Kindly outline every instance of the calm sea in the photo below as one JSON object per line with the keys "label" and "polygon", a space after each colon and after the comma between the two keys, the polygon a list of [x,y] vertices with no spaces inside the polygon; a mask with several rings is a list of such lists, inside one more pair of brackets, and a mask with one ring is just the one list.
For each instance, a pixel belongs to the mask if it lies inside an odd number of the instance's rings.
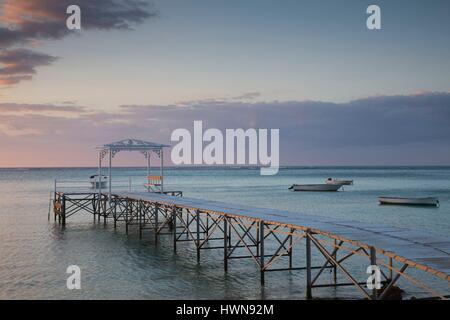
{"label": "calm sea", "polygon": [[[266,274],[266,285],[261,287],[258,273],[252,260],[235,260],[230,262],[228,275],[223,273],[222,250],[203,251],[201,264],[197,264],[195,248],[187,243],[179,245],[177,254],[172,253],[171,237],[163,238],[156,247],[150,231],[140,240],[135,232],[125,233],[124,228],[114,229],[111,223],[105,227],[102,223],[94,223],[91,216],[83,214],[69,220],[65,231],[47,219],[49,196],[54,179],[84,179],[96,173],[96,169],[0,169],[0,299],[190,299],[287,299],[304,299],[304,272],[275,272]],[[166,189],[182,190],[185,196],[251,205],[361,221],[371,224],[384,224],[410,228],[448,237],[450,233],[450,167],[327,167],[309,168],[284,168],[275,176],[260,176],[258,169],[166,169]],[[354,179],[356,184],[336,193],[294,193],[287,190],[292,183],[320,183],[329,177]],[[441,208],[422,208],[379,206],[376,199],[379,195],[418,196],[437,196],[441,202]],[[360,298],[355,288],[316,289],[312,292],[317,298]],[[67,290],[66,285],[66,267],[77,264],[82,270],[81,290]],[[144,182],[145,170],[137,168],[118,168],[112,173],[121,180],[131,176],[136,185]],[[420,295],[420,291],[401,283],[409,295]]]}

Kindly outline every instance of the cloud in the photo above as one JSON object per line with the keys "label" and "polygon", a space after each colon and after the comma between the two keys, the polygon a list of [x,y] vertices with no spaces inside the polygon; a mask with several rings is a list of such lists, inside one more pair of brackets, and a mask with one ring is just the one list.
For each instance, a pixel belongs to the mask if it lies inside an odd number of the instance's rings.
{"label": "cloud", "polygon": [[0,47],[9,47],[18,43],[23,42],[23,40],[21,34],[11,29],[5,28],[0,25]]}
{"label": "cloud", "polygon": [[265,102],[249,103],[237,102],[233,103],[225,102],[221,104],[216,103],[212,106],[207,103],[196,102],[181,108],[174,106],[122,106],[133,120],[155,118],[172,123],[191,122],[195,120],[203,120],[209,126],[219,128],[255,127],[264,128],[280,128],[282,133],[295,145],[306,147],[320,146],[333,148],[337,146],[342,147],[395,145],[408,143],[427,142],[434,140],[445,142],[450,141],[450,93],[428,93],[419,95],[403,96],[387,96],[362,99],[340,104],[334,103],[309,101]]}
{"label": "cloud", "polygon": [[25,80],[31,80],[32,78],[32,76],[28,75],[24,75],[22,76],[6,76],[0,77],[0,86],[4,86],[7,87],[11,85],[13,85]]}
{"label": "cloud", "polygon": [[[34,67],[41,65],[48,65],[56,59],[51,56],[38,53],[33,53],[29,50],[20,52],[25,49],[16,49],[17,46],[32,45],[41,40],[58,40],[74,33],[66,28],[66,8],[74,2],[70,0],[3,0],[0,4],[0,49],[15,49],[0,53],[7,56],[16,53],[12,57],[17,59],[9,59],[9,65],[0,70],[4,75],[0,80],[0,86],[16,84],[24,80],[29,80],[35,72]],[[139,24],[151,17],[155,17],[157,13],[150,8],[147,2],[139,0],[104,0],[100,1],[84,0],[79,0],[75,2],[81,8],[82,20],[82,30],[130,30],[133,25]],[[23,57],[33,59],[30,63]]]}
{"label": "cloud", "polygon": [[[71,33],[66,27],[66,21],[67,17],[66,10],[68,6],[74,4],[72,0],[4,0],[2,7],[2,13],[0,18],[4,26],[0,30],[0,46],[8,46],[25,43],[36,40],[57,39],[61,39]],[[132,25],[141,23],[148,18],[156,16],[156,13],[149,11],[149,5],[145,1],[135,0],[104,0],[100,1],[84,0],[79,0],[75,3],[81,8],[82,18],[82,28],[87,30],[96,29],[104,30],[117,29],[131,29]]]}
{"label": "cloud", "polygon": [[10,137],[14,137],[33,136],[37,136],[42,134],[41,132],[35,129],[27,128],[18,128],[14,126],[7,124],[0,124],[0,133],[3,133]]}
{"label": "cloud", "polygon": [[[437,92],[400,96],[382,96],[356,100],[346,103],[335,103],[315,101],[258,102],[246,103],[241,101],[210,104],[206,101],[197,101],[181,105],[138,105],[122,106],[118,111],[110,113],[100,112],[74,106],[21,105],[24,110],[34,109],[40,112],[28,112],[23,115],[4,115],[2,108],[11,109],[14,105],[0,105],[0,124],[9,124],[8,130],[0,130],[0,145],[12,139],[20,146],[28,148],[38,144],[44,151],[47,143],[56,144],[68,155],[74,147],[86,156],[80,165],[95,162],[91,153],[94,146],[125,138],[137,138],[170,144],[170,135],[174,129],[185,128],[192,130],[193,120],[202,120],[204,128],[217,128],[223,130],[229,128],[255,128],[280,129],[280,160],[282,164],[344,165],[349,164],[450,164],[450,93]],[[64,107],[75,107],[66,111],[73,113],[73,117],[63,115],[50,115],[45,111]],[[27,133],[27,139],[16,136],[20,129]],[[60,160],[66,164],[70,159],[61,156]]]}
{"label": "cloud", "polygon": [[261,93],[259,92],[250,92],[246,93],[236,96],[231,99],[235,100],[251,100],[257,98],[261,96]]}
{"label": "cloud", "polygon": [[33,113],[59,112],[69,112],[74,113],[81,114],[86,111],[86,107],[76,106],[61,106],[49,104],[29,104],[7,103],[0,103],[0,110],[1,114],[5,114],[9,112],[18,113],[30,112]]}
{"label": "cloud", "polygon": [[36,72],[36,67],[43,66],[48,66],[58,58],[46,54],[40,53],[26,49],[15,49],[13,50],[6,50],[0,51],[0,75],[0,84],[8,85],[15,84],[21,81],[31,79]]}

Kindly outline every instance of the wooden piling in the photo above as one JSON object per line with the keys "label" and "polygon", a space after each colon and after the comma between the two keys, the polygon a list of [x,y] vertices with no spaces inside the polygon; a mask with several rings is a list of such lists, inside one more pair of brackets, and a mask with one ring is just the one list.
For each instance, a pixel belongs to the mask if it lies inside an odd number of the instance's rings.
{"label": "wooden piling", "polygon": [[265,272],[264,267],[265,267],[264,263],[265,253],[264,248],[265,238],[264,221],[261,220],[259,223],[260,241],[260,279],[261,285],[264,285],[265,283]]}
{"label": "wooden piling", "polygon": [[172,209],[172,215],[173,233],[173,250],[175,254],[177,250],[177,213],[178,208],[174,207]]}
{"label": "wooden piling", "polygon": [[63,228],[66,224],[66,197],[64,194],[62,197],[61,211],[60,216],[61,214],[62,224]]}
{"label": "wooden piling", "polygon": [[197,263],[200,263],[200,211],[198,210],[196,210],[196,239]]}
{"label": "wooden piling", "polygon": [[312,286],[311,279],[312,281],[311,268],[311,247],[310,232],[308,229],[306,232],[306,283],[307,281],[306,288],[306,299],[312,299]]}
{"label": "wooden piling", "polygon": [[224,271],[227,272],[228,270],[228,230],[228,220],[227,216],[224,215],[223,218],[223,222],[224,240]]}
{"label": "wooden piling", "polygon": [[157,203],[155,206],[154,223],[155,221],[154,232],[155,233],[154,236],[155,244],[159,243],[158,242],[158,237],[159,219],[159,207]]}
{"label": "wooden piling", "polygon": [[[376,250],[374,247],[370,247],[370,264],[373,266],[377,266]],[[374,285],[372,291],[372,299],[375,300],[377,299],[377,293],[378,291],[376,287],[377,287],[377,283],[374,283]]]}
{"label": "wooden piling", "polygon": [[[337,282],[337,268],[336,264],[333,264],[333,282],[336,286]],[[337,251],[338,253],[337,245],[337,241],[338,240],[334,239],[334,250],[333,257],[337,262]]]}

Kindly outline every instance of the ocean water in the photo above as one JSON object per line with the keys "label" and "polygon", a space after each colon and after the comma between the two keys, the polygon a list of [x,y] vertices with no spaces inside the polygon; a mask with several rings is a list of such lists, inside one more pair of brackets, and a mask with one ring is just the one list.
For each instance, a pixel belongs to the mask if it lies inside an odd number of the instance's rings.
{"label": "ocean water", "polygon": [[[258,270],[252,260],[230,260],[228,274],[223,273],[222,250],[202,251],[201,263],[197,265],[194,245],[179,242],[177,255],[173,253],[171,237],[162,236],[156,246],[151,231],[147,231],[141,240],[132,229],[127,236],[123,227],[114,229],[112,224],[94,223],[92,216],[83,213],[70,218],[64,230],[52,221],[47,220],[49,197],[55,179],[86,179],[97,171],[93,168],[74,169],[0,169],[0,299],[261,299],[303,299],[305,295],[305,274],[301,271],[266,273],[266,285],[260,286]],[[446,237],[450,235],[450,167],[309,167],[305,168],[282,168],[277,176],[260,176],[258,169],[166,169],[165,174],[166,189],[183,190],[184,196],[301,212],[312,214],[415,229]],[[345,191],[333,193],[296,193],[286,190],[292,183],[320,183],[329,177],[355,179],[354,186],[345,187]],[[379,195],[418,196],[438,196],[442,205],[438,208],[379,206],[376,199]],[[145,168],[115,168],[112,173],[117,180],[125,180],[131,177],[135,187],[141,186],[145,178]],[[314,289],[313,296],[321,298],[360,298],[356,288]],[[66,267],[77,264],[81,269],[81,290],[67,290],[66,285]],[[417,277],[435,289],[449,289],[447,284],[418,273]],[[424,291],[401,281],[399,284],[408,296],[420,296]],[[353,265],[349,262],[349,270],[361,268],[356,260]],[[331,275],[325,274],[325,280]]]}

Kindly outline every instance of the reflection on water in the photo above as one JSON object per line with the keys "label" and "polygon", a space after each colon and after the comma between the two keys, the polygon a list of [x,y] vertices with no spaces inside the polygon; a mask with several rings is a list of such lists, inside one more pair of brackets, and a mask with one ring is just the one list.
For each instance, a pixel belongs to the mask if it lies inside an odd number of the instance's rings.
{"label": "reflection on water", "polygon": [[[189,243],[178,244],[178,254],[173,254],[171,237],[162,236],[156,247],[152,233],[148,230],[141,241],[132,229],[127,236],[122,228],[115,229],[110,225],[94,223],[91,215],[81,214],[69,219],[66,231],[47,219],[49,194],[54,178],[75,179],[87,179],[96,169],[44,169],[20,170],[0,169],[0,298],[51,299],[65,298],[108,299],[221,299],[225,298],[240,299],[262,298],[281,299],[290,298],[301,299],[305,296],[303,272],[279,272],[266,274],[266,288],[260,288],[259,274],[252,260],[234,260],[230,262],[228,275],[223,272],[222,250],[202,251],[201,265],[196,263],[196,251]],[[382,223],[426,231],[437,235],[448,236],[450,229],[450,168],[297,168],[281,170],[278,176],[259,176],[259,170],[202,169],[166,170],[167,189],[183,190],[185,196],[252,205],[362,221],[372,224]],[[355,184],[338,193],[294,193],[287,190],[292,183],[320,183],[329,177],[355,179]],[[379,195],[393,196],[438,196],[441,202],[440,209],[380,206],[376,202]],[[82,290],[66,290],[66,267],[73,264],[80,266],[82,274]],[[340,297],[360,297],[354,288],[314,289],[314,296],[327,298]],[[129,177],[145,180],[145,169],[130,169],[114,169],[115,177]],[[302,263],[302,251],[298,249],[296,262]],[[331,279],[331,274],[324,273],[324,280]],[[413,295],[418,293],[411,288],[408,293]]]}

